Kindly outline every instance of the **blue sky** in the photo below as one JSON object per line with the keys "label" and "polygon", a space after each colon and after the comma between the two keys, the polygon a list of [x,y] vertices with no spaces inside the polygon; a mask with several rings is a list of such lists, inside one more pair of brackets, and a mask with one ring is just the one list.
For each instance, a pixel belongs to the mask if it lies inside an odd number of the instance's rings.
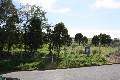
{"label": "blue sky", "polygon": [[40,3],[43,7],[43,11],[44,9],[47,13],[46,16],[48,19],[49,23],[53,23],[51,24],[54,25],[60,22],[63,22],[67,28],[71,37],[75,37],[73,36],[77,33],[81,33],[89,38],[91,38],[95,35],[99,35],[101,33],[105,33],[109,35],[111,35],[112,38],[120,38],[120,0],[13,0],[14,6],[15,4],[17,8],[20,4],[20,3],[24,4],[29,3],[27,4],[35,5],[33,4],[40,5]]}

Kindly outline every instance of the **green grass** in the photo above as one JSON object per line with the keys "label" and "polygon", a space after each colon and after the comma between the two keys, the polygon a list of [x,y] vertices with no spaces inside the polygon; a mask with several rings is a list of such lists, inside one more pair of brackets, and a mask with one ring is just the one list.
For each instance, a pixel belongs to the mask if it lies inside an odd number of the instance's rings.
{"label": "green grass", "polygon": [[[80,54],[83,50],[83,54],[85,50],[85,47],[81,46],[78,46],[72,49],[71,45],[70,47],[66,47],[67,51],[66,49],[66,53],[72,53],[76,54],[79,53]],[[107,54],[112,53],[118,51],[118,48],[116,46],[115,48],[111,47],[100,47],[100,51],[101,53],[106,55]],[[94,50],[98,51],[96,52],[99,53],[99,47],[96,47],[92,46],[91,48],[90,46],[90,50],[91,54]],[[65,53],[64,48],[62,48],[61,53]]]}
{"label": "green grass", "polygon": [[[67,53],[72,53],[76,54],[77,53],[81,53],[83,51],[84,53],[85,47],[85,46],[80,45],[79,47],[77,43],[74,43],[70,46],[66,46],[61,47],[61,53],[65,53],[64,47],[67,49],[66,52]],[[118,47],[109,47],[111,46],[107,47],[102,47],[101,45],[100,49],[101,53],[106,54],[112,53],[117,51],[118,49]],[[49,52],[48,48],[48,44],[44,44],[43,47],[44,48],[38,49],[39,54],[40,53],[48,54]],[[21,49],[12,47],[11,51],[12,53],[17,52],[24,51],[24,49]],[[97,47],[91,46],[90,48],[91,54],[93,50],[97,50],[95,51],[99,52],[99,47]],[[92,39],[89,39],[89,43],[91,40]],[[55,52],[53,49],[53,54]],[[6,51],[8,50],[3,50]],[[73,47],[75,48],[72,48]]]}

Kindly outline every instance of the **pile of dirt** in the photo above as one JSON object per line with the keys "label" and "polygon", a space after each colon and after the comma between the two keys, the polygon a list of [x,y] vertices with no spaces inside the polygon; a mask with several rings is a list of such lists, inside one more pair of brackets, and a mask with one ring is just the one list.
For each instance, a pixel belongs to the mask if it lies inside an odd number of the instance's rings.
{"label": "pile of dirt", "polygon": [[108,59],[109,62],[112,63],[120,63],[120,49],[119,51],[112,53],[108,55],[106,55]]}

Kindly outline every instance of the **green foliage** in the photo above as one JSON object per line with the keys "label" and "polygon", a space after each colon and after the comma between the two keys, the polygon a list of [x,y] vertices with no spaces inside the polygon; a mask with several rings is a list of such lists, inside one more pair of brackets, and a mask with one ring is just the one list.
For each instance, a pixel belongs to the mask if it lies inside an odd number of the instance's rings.
{"label": "green foliage", "polygon": [[96,46],[100,45],[99,44],[99,38],[96,34],[92,39],[92,44]]}
{"label": "green foliage", "polygon": [[88,43],[88,39],[85,35],[82,39],[82,42],[83,46],[87,44]]}
{"label": "green foliage", "polygon": [[44,69],[44,65],[45,66],[43,61],[39,61],[37,62],[27,63],[23,64],[22,62],[19,66],[16,67],[20,70],[39,70],[37,69],[41,70],[39,69]]}
{"label": "green foliage", "polygon": [[32,52],[37,51],[38,48],[41,48],[42,44],[42,35],[41,22],[42,22],[39,18],[35,17],[33,17],[30,22],[28,29],[28,31],[26,33],[27,37],[27,41],[26,45],[28,46],[30,51]]}
{"label": "green foliage", "polygon": [[17,11],[17,10],[14,5],[13,6],[12,0],[2,0],[0,4],[1,8],[0,6],[0,26],[1,24],[1,23],[5,23],[9,18],[10,17],[14,15],[16,15]]}
{"label": "green foliage", "polygon": [[110,45],[112,41],[111,37],[109,36],[111,35],[102,34],[102,33],[99,35],[95,35],[92,39],[92,44],[96,46],[100,45],[99,44],[99,43],[104,46],[106,45]]}
{"label": "green foliage", "polygon": [[112,40],[110,36],[111,35],[101,34],[99,35],[100,41],[100,43],[103,45],[110,45],[110,44]]}
{"label": "green foliage", "polygon": [[52,63],[48,63],[45,67],[45,69],[56,69],[58,67],[58,63],[56,62],[50,62]]}
{"label": "green foliage", "polygon": [[[17,10],[14,5],[13,6],[12,0],[2,0],[0,7],[0,59],[7,59],[5,60],[0,60],[0,71],[19,70],[27,70],[46,69],[57,68],[57,67],[61,68],[76,67],[88,66],[105,64],[107,63],[107,59],[105,57],[106,54],[111,53],[116,51],[115,47],[109,50],[105,48],[107,47],[101,47],[100,45],[99,49],[102,51],[100,52],[102,53],[98,54],[98,47],[91,47],[91,54],[89,55],[84,54],[84,45],[87,45],[88,41],[87,37],[85,36],[83,37],[82,33],[77,33],[75,36],[75,41],[79,43],[79,47],[75,42],[71,47],[72,41],[72,37],[71,39],[69,34],[68,36],[68,31],[63,22],[57,24],[53,27],[47,24],[47,20],[45,16],[46,12],[40,8],[43,8],[35,5],[32,6],[30,5],[23,6],[19,9]],[[96,46],[100,43],[103,45],[110,45],[111,41],[111,39],[110,35],[102,34],[99,35],[92,38],[92,44]],[[51,58],[52,56],[55,62],[51,63],[52,59]],[[83,43],[83,46],[80,46],[80,43]],[[59,62],[57,64],[56,60],[57,61]]]}
{"label": "green foliage", "polygon": [[39,70],[37,69],[41,70],[39,69],[44,69],[45,65],[45,61],[41,60],[36,62],[36,61],[28,59],[29,60],[1,60],[0,63],[0,71],[6,71],[19,70]]}
{"label": "green foliage", "polygon": [[23,34],[22,38],[23,36],[23,42],[25,51],[28,50],[31,52],[36,52],[38,48],[42,48],[43,40],[42,31],[46,26],[46,24],[47,20],[45,16],[46,12],[44,10],[43,11],[41,7],[34,5],[30,6],[32,5],[25,5],[27,6],[22,6],[19,10],[18,8],[18,12],[20,20],[20,26],[21,28],[19,29],[22,29]]}
{"label": "green foliage", "polygon": [[79,43],[79,46],[82,41],[83,36],[82,33],[77,33],[75,36],[75,41]]}
{"label": "green foliage", "polygon": [[92,53],[95,54],[99,53],[99,51],[97,50],[92,50]]}
{"label": "green foliage", "polygon": [[107,62],[107,60],[104,55],[99,55],[97,54],[88,56],[84,54],[79,54],[81,55],[77,55],[70,57],[65,58],[60,62],[59,67],[62,68],[67,68],[80,67],[86,66],[99,65],[106,64]]}
{"label": "green foliage", "polygon": [[0,60],[0,71],[4,71],[17,70],[16,66],[20,65],[19,64],[19,61],[15,60]]}
{"label": "green foliage", "polygon": [[53,35],[54,36],[53,39],[53,44],[56,49],[57,47],[58,59],[59,59],[60,48],[62,45],[66,45],[68,43],[66,43],[69,39],[68,31],[64,24],[64,23],[61,22],[61,23],[56,24],[54,28]]}
{"label": "green foliage", "polygon": [[17,13],[17,9],[15,7],[12,2],[12,0],[4,0],[6,1],[2,0],[0,4],[1,4],[0,7],[0,39],[1,37],[0,42],[0,53],[2,53],[4,46],[5,45],[7,45],[8,52],[9,52],[11,48],[13,45],[13,44],[17,43],[17,37],[18,39],[17,30],[16,23],[17,25],[19,21]]}
{"label": "green foliage", "polygon": [[84,51],[80,49],[78,50],[79,54],[83,54],[84,52]]}

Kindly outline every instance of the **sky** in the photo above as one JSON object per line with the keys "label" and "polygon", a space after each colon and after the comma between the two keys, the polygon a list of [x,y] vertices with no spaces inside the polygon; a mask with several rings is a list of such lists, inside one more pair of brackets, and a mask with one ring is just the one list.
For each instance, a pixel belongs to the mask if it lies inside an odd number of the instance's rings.
{"label": "sky", "polygon": [[21,2],[24,5],[28,3],[28,4],[33,5],[41,5],[46,12],[47,12],[46,16],[48,19],[48,23],[54,25],[58,23],[62,22],[64,23],[66,28],[68,29],[68,32],[72,38],[73,37],[78,33],[81,33],[89,38],[91,38],[95,35],[99,35],[100,33],[104,33],[111,36],[111,38],[120,38],[120,0],[13,0],[13,3],[18,9],[18,5],[19,7]]}

